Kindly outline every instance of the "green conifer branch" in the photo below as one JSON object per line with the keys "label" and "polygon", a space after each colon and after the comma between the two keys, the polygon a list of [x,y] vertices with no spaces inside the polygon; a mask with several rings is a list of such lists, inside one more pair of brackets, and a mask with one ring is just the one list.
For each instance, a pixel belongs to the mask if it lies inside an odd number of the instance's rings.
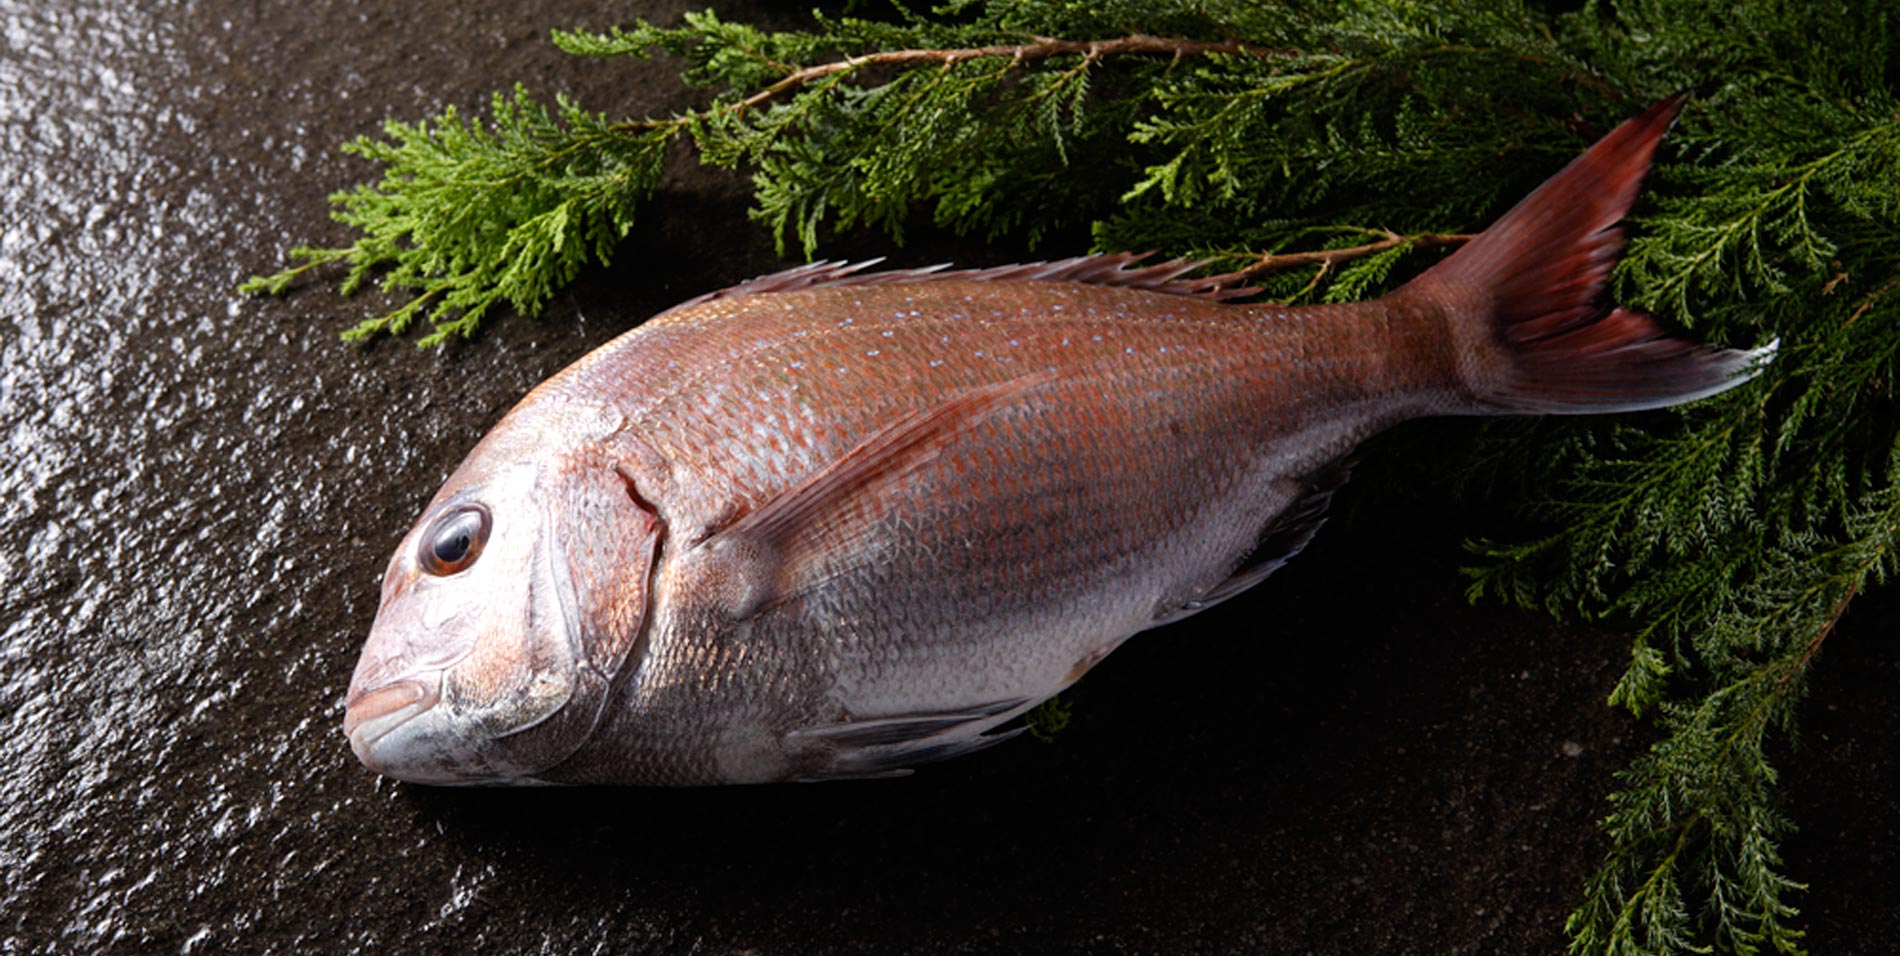
{"label": "green conifer branch", "polygon": [[1781,805],[1768,747],[1792,736],[1809,669],[1848,601],[1895,572],[1900,502],[1900,106],[1888,52],[1900,47],[1900,17],[1879,0],[1801,5],[1768,0],[1601,0],[1561,17],[1517,0],[1363,1],[1284,5],[1232,0],[957,0],[931,16],[901,8],[891,21],[817,17],[808,30],[775,32],[692,13],[679,25],[554,34],[575,55],[679,57],[684,81],[711,89],[709,105],[665,118],[606,119],[559,98],[548,108],[518,88],[475,121],[451,112],[346,147],[381,167],[382,179],[331,199],[357,238],[343,247],[294,249],[290,266],[245,288],[279,293],[312,271],[341,269],[344,292],[371,282],[412,297],[351,333],[397,332],[428,316],[427,344],[470,331],[498,303],[532,313],[586,262],[605,262],[657,180],[668,145],[686,136],[703,163],[746,169],[754,179],[754,219],[811,255],[834,231],[870,227],[899,240],[923,219],[959,233],[1037,237],[1086,224],[1101,250],[1154,249],[1211,259],[1210,268],[1281,301],[1345,301],[1386,291],[1480,227],[1617,121],[1677,88],[1700,91],[1662,150],[1615,281],[1617,298],[1725,344],[1782,343],[1757,382],[1676,413],[1490,426],[1464,477],[1470,486],[1512,492],[1541,530],[1521,540],[1475,542],[1470,593],[1564,614],[1620,617],[1636,627],[1628,663],[1609,700],[1653,723],[1657,739],[1623,774],[1603,826],[1606,854],[1568,924],[1574,953],[1800,952],[1796,881],[1777,850],[1793,823]]}
{"label": "green conifer branch", "polygon": [[307,270],[339,263],[349,266],[339,288],[347,295],[373,280],[386,291],[414,293],[398,307],[365,320],[344,334],[352,339],[385,332],[402,333],[424,314],[435,327],[420,342],[433,346],[454,335],[469,336],[490,308],[503,300],[522,313],[533,313],[589,261],[605,262],[632,226],[635,200],[657,185],[666,144],[679,131],[663,127],[628,133],[560,96],[551,110],[517,85],[512,96],[494,95],[486,121],[471,121],[452,108],[417,125],[390,121],[381,140],[360,136],[342,149],[385,166],[382,180],[332,195],[335,219],[361,232],[349,247],[292,249],[297,265],[247,281],[239,288],[250,293],[282,293]]}

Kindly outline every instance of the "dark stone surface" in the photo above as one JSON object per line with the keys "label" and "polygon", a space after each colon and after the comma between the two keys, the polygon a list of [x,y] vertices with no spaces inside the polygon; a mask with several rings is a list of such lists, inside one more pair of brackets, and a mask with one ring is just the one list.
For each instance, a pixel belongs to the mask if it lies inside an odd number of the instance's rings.
{"label": "dark stone surface", "polygon": [[[313,286],[275,302],[238,298],[236,281],[274,266],[289,243],[345,241],[323,198],[370,172],[332,147],[389,117],[420,118],[451,102],[472,109],[513,79],[612,112],[662,114],[691,101],[669,65],[569,60],[545,42],[547,27],[677,18],[681,4],[507,3],[0,0],[0,430],[8,463],[0,479],[0,953],[295,952],[692,953],[1560,953],[1562,920],[1603,848],[1592,821],[1645,730],[1601,703],[1624,657],[1625,636],[1462,603],[1458,541],[1483,516],[1431,499],[1378,503],[1357,494],[1311,552],[1254,594],[1124,648],[1073,693],[1077,722],[1051,746],[1024,741],[894,782],[700,791],[452,791],[392,785],[358,767],[339,732],[344,690],[389,549],[461,454],[528,387],[624,328],[680,299],[777,266],[768,240],[746,221],[744,178],[681,167],[609,274],[594,274],[537,320],[501,319],[476,344],[426,352],[395,340],[348,348],[335,333],[380,304]],[[1856,608],[1820,658],[1800,749],[1781,762],[1800,834],[1786,847],[1817,954],[1891,951],[1896,907],[1896,602],[1877,594]],[[993,261],[1007,252],[940,239],[898,261]]]}

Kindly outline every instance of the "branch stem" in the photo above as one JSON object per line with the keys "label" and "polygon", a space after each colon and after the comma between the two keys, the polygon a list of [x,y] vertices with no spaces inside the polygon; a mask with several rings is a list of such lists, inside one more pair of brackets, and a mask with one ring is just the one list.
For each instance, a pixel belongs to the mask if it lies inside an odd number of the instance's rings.
{"label": "branch stem", "polygon": [[927,63],[935,62],[948,66],[977,58],[1006,57],[1014,64],[1063,55],[1082,54],[1090,63],[1107,56],[1127,54],[1166,55],[1176,58],[1214,54],[1261,57],[1281,57],[1294,55],[1291,51],[1277,50],[1229,39],[1221,41],[1193,41],[1137,34],[1110,40],[1085,41],[1038,37],[1034,42],[945,49],[903,49],[851,56],[839,61],[796,69],[766,88],[738,103],[736,108],[742,110],[762,104],[790,90],[835,73],[876,65]]}
{"label": "branch stem", "polygon": [[1217,281],[1217,287],[1226,288],[1244,284],[1256,277],[1268,273],[1318,265],[1322,277],[1340,263],[1381,253],[1408,244],[1415,248],[1427,248],[1462,244],[1474,238],[1477,234],[1453,234],[1423,233],[1404,235],[1386,230],[1383,238],[1371,243],[1343,248],[1292,253],[1262,252],[1254,263],[1232,272],[1212,278]]}

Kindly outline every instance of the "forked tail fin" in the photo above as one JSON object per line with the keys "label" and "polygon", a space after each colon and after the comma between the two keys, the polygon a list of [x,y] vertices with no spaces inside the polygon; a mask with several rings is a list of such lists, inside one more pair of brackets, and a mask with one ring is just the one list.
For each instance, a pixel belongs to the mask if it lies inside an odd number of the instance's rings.
{"label": "forked tail fin", "polygon": [[1511,209],[1486,231],[1396,293],[1407,298],[1425,297],[1449,314],[1462,377],[1478,403],[1476,410],[1585,414],[1666,407],[1715,394],[1747,381],[1772,355],[1774,344],[1751,351],[1722,349],[1671,337],[1649,317],[1603,302],[1604,288],[1624,242],[1619,224],[1634,199],[1656,146],[1672,124],[1687,95],[1678,93],[1619,126]]}

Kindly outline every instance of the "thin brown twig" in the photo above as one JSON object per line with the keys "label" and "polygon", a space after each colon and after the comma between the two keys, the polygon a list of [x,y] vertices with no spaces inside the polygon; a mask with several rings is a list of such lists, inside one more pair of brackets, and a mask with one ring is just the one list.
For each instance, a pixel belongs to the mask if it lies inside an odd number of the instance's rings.
{"label": "thin brown twig", "polygon": [[1321,263],[1308,283],[1292,296],[1284,300],[1289,303],[1301,300],[1318,288],[1332,269],[1333,261],[1326,261]]}
{"label": "thin brown twig", "polygon": [[1831,609],[1827,619],[1808,640],[1801,654],[1789,664],[1777,678],[1776,683],[1777,693],[1786,688],[1797,676],[1806,671],[1814,659],[1819,653],[1826,638],[1833,632],[1844,616],[1850,603],[1859,593],[1861,585],[1857,583],[1848,588]]}
{"label": "thin brown twig", "polygon": [[1125,54],[1168,55],[1174,57],[1225,54],[1260,57],[1292,56],[1292,51],[1270,49],[1230,39],[1221,41],[1191,41],[1137,34],[1111,40],[1086,41],[1039,37],[1031,43],[948,49],[904,49],[852,56],[839,61],[800,68],[737,104],[735,108],[741,110],[760,105],[789,90],[835,73],[870,65],[938,62],[947,66],[968,60],[989,57],[1008,57],[1013,64],[1067,54],[1083,54],[1092,62],[1106,56]]}
{"label": "thin brown twig", "polygon": [[1889,282],[1867,294],[1843,323],[1843,328],[1850,326],[1874,306],[1877,300],[1900,285],[1900,278]]}
{"label": "thin brown twig", "polygon": [[1387,230],[1383,239],[1362,245],[1336,249],[1289,253],[1262,252],[1256,262],[1230,273],[1210,278],[1220,289],[1242,285],[1262,274],[1315,265],[1320,267],[1319,276],[1323,277],[1339,263],[1378,254],[1409,243],[1416,249],[1461,244],[1475,238],[1475,234],[1449,234],[1427,233],[1403,235]]}

